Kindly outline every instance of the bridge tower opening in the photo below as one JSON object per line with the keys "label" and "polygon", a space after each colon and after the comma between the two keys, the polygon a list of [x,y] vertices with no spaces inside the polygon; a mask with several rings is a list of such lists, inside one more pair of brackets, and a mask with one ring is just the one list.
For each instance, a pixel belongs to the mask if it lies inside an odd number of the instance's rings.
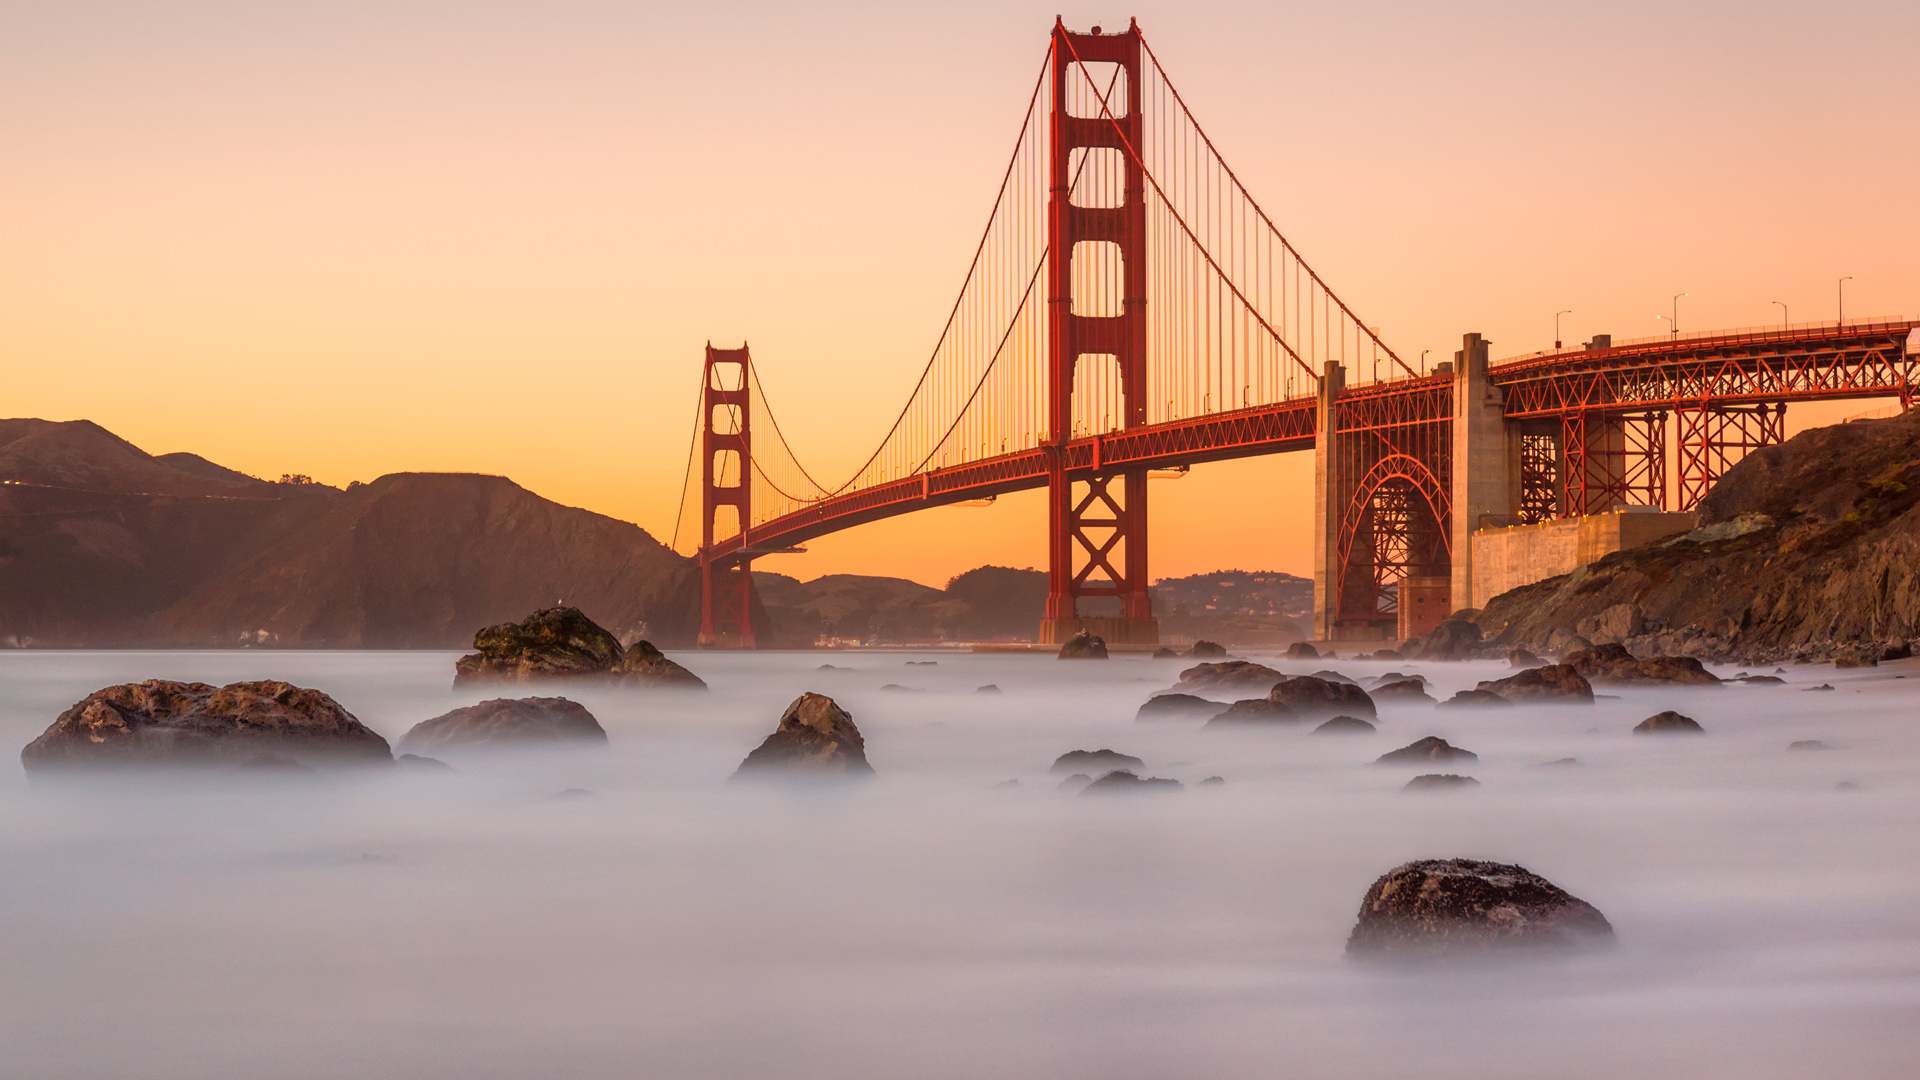
{"label": "bridge tower opening", "polygon": [[[1072,33],[1057,19],[1052,52],[1048,204],[1048,430],[1049,594],[1038,637],[1041,643],[1058,644],[1084,628],[1115,644],[1153,644],[1159,640],[1149,592],[1147,549],[1147,469],[1103,470],[1097,440],[1092,473],[1075,477],[1068,472],[1065,445],[1075,435],[1075,384],[1081,361],[1114,364],[1118,369],[1119,416],[1099,415],[1096,440],[1110,424],[1124,430],[1147,424],[1147,230],[1144,172],[1136,151],[1144,145],[1140,103],[1142,42],[1136,25],[1119,34]],[[1091,293],[1118,294],[1118,312]],[[1082,189],[1097,189],[1102,197],[1077,199]],[[1086,175],[1090,169],[1118,175]],[[1099,250],[1105,257],[1080,259]]]}
{"label": "bridge tower opening", "polygon": [[[700,648],[756,648],[751,612],[753,592],[747,531],[751,523],[751,467],[750,351],[744,343],[740,349],[706,348],[702,388],[702,541],[698,556],[701,581],[702,620],[697,642]],[[714,541],[739,533],[742,543],[735,553],[715,556]]]}

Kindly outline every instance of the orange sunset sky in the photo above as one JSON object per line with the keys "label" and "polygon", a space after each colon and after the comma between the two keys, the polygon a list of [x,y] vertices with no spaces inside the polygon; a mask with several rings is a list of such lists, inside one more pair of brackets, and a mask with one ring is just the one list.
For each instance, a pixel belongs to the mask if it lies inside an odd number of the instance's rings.
{"label": "orange sunset sky", "polygon": [[[672,533],[703,345],[749,342],[792,445],[823,480],[855,468],[885,431],[926,359],[991,204],[1057,9],[1075,29],[1135,16],[1231,165],[1317,269],[1404,356],[1453,353],[1464,330],[1485,332],[1497,357],[1550,346],[1559,308],[1567,340],[1655,335],[1677,292],[1683,330],[1765,324],[1833,317],[1841,275],[1849,316],[1920,314],[1920,3],[1897,2],[1413,3],[861,4],[435,3],[75,3],[0,6],[0,351],[8,415],[94,420],[154,453],[186,449],[260,476],[302,471],[333,485],[407,469],[499,472],[546,496]],[[1152,490],[1155,577],[1237,566],[1308,572],[1309,455],[1210,465]],[[1037,492],[865,526],[758,565],[803,577],[836,572],[897,574],[934,584],[979,563],[1044,564],[1044,508]],[[1873,407],[1851,404],[1792,408],[1794,429]]]}

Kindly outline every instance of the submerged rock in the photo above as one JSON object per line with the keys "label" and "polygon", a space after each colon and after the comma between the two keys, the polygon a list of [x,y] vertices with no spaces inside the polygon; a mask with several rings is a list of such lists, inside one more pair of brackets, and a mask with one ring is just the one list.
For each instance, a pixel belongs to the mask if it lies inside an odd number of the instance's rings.
{"label": "submerged rock", "polygon": [[1314,729],[1313,735],[1338,735],[1373,734],[1377,730],[1374,724],[1360,718],[1342,715],[1333,717]]}
{"label": "submerged rock", "polygon": [[1251,692],[1265,694],[1288,677],[1280,672],[1260,664],[1243,660],[1232,660],[1216,663],[1202,663],[1182,671],[1177,684],[1172,688],[1175,692],[1191,694]]}
{"label": "submerged rock", "polygon": [[1211,717],[1219,713],[1226,703],[1211,700],[1194,695],[1181,693],[1162,693],[1148,699],[1136,712],[1136,719],[1143,721],[1165,719],[1202,719]]}
{"label": "submerged rock", "polygon": [[324,693],[278,681],[240,682],[217,688],[205,683],[151,680],[100,689],[69,708],[20,753],[27,772],[154,766],[238,766],[263,754],[304,768],[311,764],[389,764],[393,757],[387,742]]}
{"label": "submerged rock", "polygon": [[976,688],[974,694],[998,695],[1002,694],[1002,690],[995,684],[986,684]]}
{"label": "submerged rock", "polygon": [[1477,762],[1479,757],[1473,752],[1453,746],[1440,737],[1429,736],[1377,758],[1375,763],[1388,765],[1456,761]]}
{"label": "submerged rock", "polygon": [[1084,629],[1074,634],[1070,639],[1061,646],[1057,658],[1062,660],[1083,659],[1108,659],[1108,651],[1104,639]]}
{"label": "submerged rock", "polygon": [[1423,637],[1412,643],[1406,654],[1412,659],[1451,661],[1472,659],[1482,644],[1482,632],[1476,624],[1464,618],[1453,617],[1441,623]]}
{"label": "submerged rock", "polygon": [[1402,791],[1426,791],[1460,789],[1480,786],[1480,782],[1473,777],[1454,774],[1436,774],[1420,774],[1403,785]]}
{"label": "submerged rock", "polygon": [[1158,660],[1163,659],[1179,659],[1182,655],[1169,647],[1162,646],[1155,651],[1152,655],[1152,659]]}
{"label": "submerged rock", "polygon": [[395,764],[400,767],[424,773],[456,771],[449,765],[437,759],[405,752],[395,757]]}
{"label": "submerged rock", "polygon": [[1084,770],[1099,772],[1144,767],[1143,759],[1106,749],[1094,751],[1077,750],[1064,753],[1054,762],[1049,771],[1054,773]]}
{"label": "submerged rock", "polygon": [[1486,689],[1461,690],[1446,701],[1438,703],[1438,708],[1465,708],[1510,707],[1513,703],[1499,694]]}
{"label": "submerged rock", "polygon": [[1798,740],[1790,743],[1788,747],[1789,751],[1817,751],[1833,749],[1830,745],[1818,740]]}
{"label": "submerged rock", "polygon": [[517,699],[492,699],[454,710],[416,725],[399,741],[400,749],[417,752],[442,752],[460,747],[574,743],[603,746],[609,741],[603,727],[585,707],[564,697],[530,697]]}
{"label": "submerged rock", "polygon": [[1653,734],[1704,734],[1704,729],[1693,719],[1671,710],[1666,710],[1644,720],[1633,729],[1635,735]]}
{"label": "submerged rock", "polygon": [[1398,703],[1419,703],[1432,704],[1436,701],[1426,690],[1425,684],[1421,680],[1409,678],[1381,685],[1370,691],[1370,696],[1377,701],[1386,701]]}
{"label": "submerged rock", "polygon": [[1320,669],[1307,676],[1329,682],[1358,686],[1358,681],[1348,677],[1332,669]]}
{"label": "submerged rock", "polygon": [[1217,643],[1203,639],[1195,641],[1189,653],[1190,656],[1196,659],[1224,659],[1228,654],[1225,647]]}
{"label": "submerged rock", "polygon": [[1057,786],[1058,790],[1069,791],[1078,791],[1093,782],[1093,777],[1085,773],[1075,773],[1063,779]]}
{"label": "submerged rock", "polygon": [[1717,685],[1722,681],[1707,671],[1698,659],[1691,657],[1658,656],[1642,659],[1634,657],[1623,645],[1612,643],[1597,646],[1565,656],[1562,663],[1573,668],[1593,684],[1654,684]]}
{"label": "submerged rock", "polygon": [[1218,710],[1207,722],[1206,727],[1224,727],[1297,722],[1304,718],[1286,705],[1263,698],[1239,700],[1224,710]]}
{"label": "submerged rock", "polygon": [[1321,654],[1311,642],[1301,641],[1290,644],[1287,649],[1285,655],[1288,660],[1321,659]]}
{"label": "submerged rock", "polygon": [[1268,692],[1268,700],[1288,707],[1302,719],[1318,719],[1342,714],[1372,717],[1378,714],[1373,700],[1362,688],[1350,683],[1337,683],[1313,676],[1299,676],[1277,684]]}
{"label": "submerged rock", "polygon": [[1226,782],[1222,776],[1214,775],[1205,778],[1198,782],[1196,786],[1201,787],[1218,787],[1225,786]]}
{"label": "submerged rock", "polygon": [[1365,895],[1345,952],[1355,959],[1399,959],[1438,958],[1513,948],[1561,949],[1610,942],[1614,929],[1597,909],[1521,866],[1464,859],[1407,862],[1376,880]]}
{"label": "submerged rock", "polygon": [[774,733],[744,759],[732,779],[782,772],[839,776],[871,776],[874,771],[864,756],[864,740],[848,712],[829,697],[808,692],[793,701],[784,712]]}
{"label": "submerged rock", "polygon": [[1514,649],[1508,654],[1509,665],[1513,668],[1527,668],[1545,666],[1548,662],[1530,651],[1525,649]]}
{"label": "submerged rock", "polygon": [[1507,678],[1479,683],[1477,690],[1495,693],[1507,701],[1530,701],[1548,703],[1592,703],[1594,696],[1591,684],[1572,665],[1550,665],[1525,669]]}
{"label": "submerged rock", "polygon": [[674,686],[705,689],[705,682],[665,656],[647,641],[636,641],[631,649],[622,649],[617,639],[575,607],[556,607],[535,612],[519,623],[504,623],[482,629],[473,638],[476,652],[456,659],[454,686],[492,681],[522,683],[583,679],[638,686]]}
{"label": "submerged rock", "polygon": [[1107,773],[1084,787],[1080,792],[1082,796],[1116,794],[1144,791],[1181,791],[1184,786],[1178,780],[1154,777],[1141,777],[1130,771],[1118,770]]}

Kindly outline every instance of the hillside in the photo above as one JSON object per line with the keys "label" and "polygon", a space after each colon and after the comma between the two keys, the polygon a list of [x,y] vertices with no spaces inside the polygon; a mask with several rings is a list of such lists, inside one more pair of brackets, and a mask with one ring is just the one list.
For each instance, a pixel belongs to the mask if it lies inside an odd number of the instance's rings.
{"label": "hillside", "polygon": [[188,454],[150,455],[91,423],[6,420],[0,428],[0,641],[45,646],[465,647],[476,628],[566,600],[616,632],[632,636],[644,630],[662,644],[690,644],[697,623],[697,587],[690,561],[675,555],[637,526],[543,499],[501,477],[460,474],[395,474],[343,491],[322,485],[264,482]]}
{"label": "hillside", "polygon": [[1574,634],[1668,653],[1735,656],[1749,661],[1897,648],[1920,632],[1920,418],[1912,415],[1809,430],[1779,446],[1756,451],[1730,470],[1701,505],[1702,529],[1663,544],[1617,553],[1579,571],[1499,595],[1475,618],[1485,634],[1507,645],[1554,649]]}

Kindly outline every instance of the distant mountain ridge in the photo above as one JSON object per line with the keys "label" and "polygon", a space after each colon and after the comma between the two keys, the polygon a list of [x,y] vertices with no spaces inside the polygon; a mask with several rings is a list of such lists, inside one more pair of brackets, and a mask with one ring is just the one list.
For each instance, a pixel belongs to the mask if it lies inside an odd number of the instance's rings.
{"label": "distant mountain ridge", "polygon": [[480,626],[516,619],[562,599],[625,637],[644,633],[669,646],[691,644],[697,625],[697,576],[692,564],[632,524],[544,499],[500,476],[400,472],[348,489],[262,481],[187,453],[150,455],[94,423],[0,419],[0,641],[18,645],[86,647],[275,645],[283,647],[463,648]]}

